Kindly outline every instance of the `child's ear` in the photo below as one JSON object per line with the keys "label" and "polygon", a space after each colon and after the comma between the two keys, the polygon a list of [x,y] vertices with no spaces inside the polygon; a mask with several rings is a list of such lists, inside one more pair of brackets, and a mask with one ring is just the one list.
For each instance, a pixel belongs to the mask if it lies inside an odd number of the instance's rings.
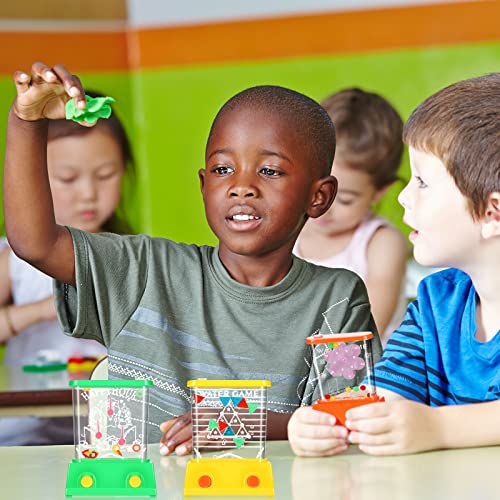
{"label": "child's ear", "polygon": [[496,236],[500,236],[500,195],[499,191],[494,193],[490,194],[484,217],[483,216],[482,222],[481,236],[486,239]]}
{"label": "child's ear", "polygon": [[336,196],[338,184],[337,179],[333,176],[327,176],[316,181],[313,187],[313,197],[307,211],[308,216],[312,218],[317,218],[324,214],[331,206]]}
{"label": "child's ear", "polygon": [[205,179],[205,173],[206,173],[205,169],[201,168],[203,169],[199,169],[198,174],[200,182],[200,188],[203,194]]}

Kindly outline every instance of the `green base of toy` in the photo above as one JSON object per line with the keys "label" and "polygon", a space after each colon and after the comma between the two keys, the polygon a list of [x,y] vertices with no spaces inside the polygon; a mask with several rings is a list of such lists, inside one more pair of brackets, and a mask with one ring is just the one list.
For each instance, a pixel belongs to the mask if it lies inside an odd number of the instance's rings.
{"label": "green base of toy", "polygon": [[147,459],[106,459],[98,460],[84,459],[78,460],[74,458],[68,466],[66,488],[66,496],[85,496],[89,497],[96,496],[127,496],[132,497],[143,496],[156,496],[156,484],[153,464]]}

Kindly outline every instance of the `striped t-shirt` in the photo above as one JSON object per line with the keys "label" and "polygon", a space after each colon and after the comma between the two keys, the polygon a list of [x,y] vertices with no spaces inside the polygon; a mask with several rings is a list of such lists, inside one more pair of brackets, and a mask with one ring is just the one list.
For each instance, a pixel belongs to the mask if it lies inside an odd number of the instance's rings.
{"label": "striped t-shirt", "polygon": [[474,403],[500,399],[500,330],[489,342],[480,342],[475,338],[476,326],[476,292],[470,277],[458,269],[447,269],[426,277],[419,285],[417,299],[409,305],[406,315],[401,325],[389,339],[382,358],[375,367],[377,386],[399,394],[406,398],[432,406]]}

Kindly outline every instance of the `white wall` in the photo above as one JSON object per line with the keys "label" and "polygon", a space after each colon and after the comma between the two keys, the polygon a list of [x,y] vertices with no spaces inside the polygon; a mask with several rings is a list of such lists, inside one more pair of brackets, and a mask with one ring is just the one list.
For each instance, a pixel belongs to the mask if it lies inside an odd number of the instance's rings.
{"label": "white wall", "polygon": [[221,21],[244,19],[273,17],[337,11],[391,7],[436,3],[454,3],[461,0],[297,0],[127,0],[129,23],[133,26],[137,27],[200,24]]}

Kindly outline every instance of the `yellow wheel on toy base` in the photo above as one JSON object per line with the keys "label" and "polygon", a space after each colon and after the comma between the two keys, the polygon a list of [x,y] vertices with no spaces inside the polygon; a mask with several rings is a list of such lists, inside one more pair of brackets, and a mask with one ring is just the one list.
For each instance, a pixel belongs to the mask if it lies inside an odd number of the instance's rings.
{"label": "yellow wheel on toy base", "polygon": [[142,482],[142,480],[139,476],[135,475],[132,475],[128,480],[128,482],[129,486],[133,488],[137,488],[141,486]]}
{"label": "yellow wheel on toy base", "polygon": [[84,488],[89,488],[94,485],[94,480],[92,476],[88,475],[84,475],[80,480],[80,485]]}

